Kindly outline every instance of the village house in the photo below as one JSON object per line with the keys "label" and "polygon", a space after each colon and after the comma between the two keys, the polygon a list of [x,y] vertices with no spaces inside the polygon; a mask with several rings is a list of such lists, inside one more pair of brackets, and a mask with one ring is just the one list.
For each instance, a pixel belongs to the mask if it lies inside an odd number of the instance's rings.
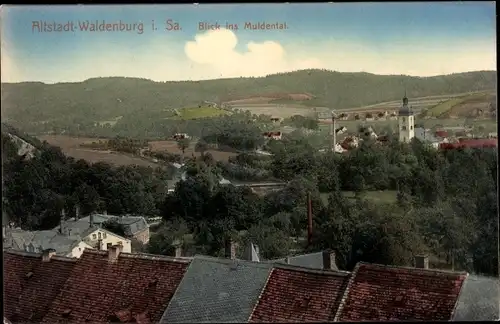
{"label": "village house", "polygon": [[[62,223],[63,232],[69,235],[72,233],[80,233],[90,227],[95,227],[102,228],[103,224],[110,221],[114,221],[117,223],[122,225],[125,231],[126,241],[129,242],[132,238],[144,244],[148,243],[150,238],[150,233],[149,226],[144,216],[119,215],[121,216],[102,214],[92,214],[82,218],[74,218],[66,220]],[[109,237],[109,234],[102,229],[102,233],[91,233],[91,240],[94,241],[101,239],[104,245],[110,245],[118,244],[119,241],[123,241],[124,237],[119,237],[115,234]],[[130,251],[124,242],[124,252],[130,252]]]}
{"label": "village house", "polygon": [[278,131],[276,132],[264,132],[263,135],[264,138],[267,139],[281,140],[282,138],[282,132]]}

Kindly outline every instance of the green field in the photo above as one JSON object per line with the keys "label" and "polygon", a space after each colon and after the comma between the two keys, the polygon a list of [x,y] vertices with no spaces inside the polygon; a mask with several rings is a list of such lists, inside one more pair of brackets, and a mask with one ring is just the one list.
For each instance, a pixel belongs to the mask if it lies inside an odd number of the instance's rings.
{"label": "green field", "polygon": [[422,112],[421,116],[437,117],[441,117],[445,114],[451,110],[456,106],[470,103],[485,102],[490,102],[495,100],[496,94],[490,91],[483,91],[481,92],[464,95],[441,102],[430,108]]}
{"label": "green field", "polygon": [[204,118],[208,118],[215,117],[223,115],[228,114],[228,111],[222,109],[211,107],[197,107],[193,108],[187,108],[177,109],[181,116],[173,116],[168,119],[176,119],[187,120]]}
{"label": "green field", "polygon": [[461,103],[465,100],[465,97],[460,97],[458,98],[454,98],[441,103],[435,106],[430,108],[424,112],[423,111],[423,115],[433,117],[438,117],[442,115],[450,110],[455,106]]}
{"label": "green field", "polygon": [[[397,200],[397,192],[392,190],[387,190],[385,191],[367,191],[361,194],[362,198],[378,203],[395,203]],[[344,193],[345,197],[352,199],[356,198],[355,197],[355,193],[350,191],[346,191],[342,193]],[[328,202],[329,193],[322,193],[321,198],[326,205]]]}

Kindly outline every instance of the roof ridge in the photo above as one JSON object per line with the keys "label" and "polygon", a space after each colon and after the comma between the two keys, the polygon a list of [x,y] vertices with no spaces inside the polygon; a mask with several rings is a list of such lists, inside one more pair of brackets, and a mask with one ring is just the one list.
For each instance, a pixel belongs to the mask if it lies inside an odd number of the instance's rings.
{"label": "roof ridge", "polygon": [[82,254],[82,255],[86,253],[96,254],[101,255],[107,255],[107,251],[99,250],[95,249],[85,248]]}
{"label": "roof ridge", "polygon": [[184,263],[190,263],[192,259],[193,258],[187,257],[174,257],[170,256],[160,255],[145,253],[132,253],[120,252],[119,257],[131,258],[136,259],[153,260],[164,261],[168,261]]}
{"label": "roof ridge", "polygon": [[[5,253],[22,256],[25,257],[29,257],[34,258],[41,259],[43,255],[43,251],[42,253],[38,252],[31,252],[23,251],[8,249],[4,249],[4,253]],[[68,262],[75,262],[79,259],[75,258],[72,258],[64,256],[52,255],[54,256],[51,256],[50,260],[54,260]]]}
{"label": "roof ridge", "polygon": [[55,255],[50,258],[51,262],[53,260],[67,262],[77,262],[78,259],[77,258],[73,258],[64,256],[62,256]]}
{"label": "roof ridge", "polygon": [[25,251],[15,250],[8,248],[6,249],[4,249],[4,253],[12,254],[21,256],[28,257],[38,258],[42,256],[43,254],[39,252],[29,252]]}
{"label": "roof ridge", "polygon": [[464,288],[466,281],[469,276],[469,275],[467,272],[466,277],[461,283],[460,290],[455,302],[455,304],[452,311],[450,316],[450,320],[453,320],[455,313],[458,307],[461,295],[463,294]]}
{"label": "roof ridge", "polygon": [[418,268],[414,267],[407,266],[387,265],[374,263],[370,263],[361,261],[357,264],[364,265],[373,266],[381,268],[398,269],[404,269],[416,271],[429,272],[440,273],[452,275],[468,275],[468,272],[464,271],[459,271],[461,272],[441,269]]}
{"label": "roof ridge", "polygon": [[310,273],[322,274],[326,275],[337,276],[343,276],[343,277],[347,276],[351,274],[352,273],[348,271],[328,269],[318,269],[307,267],[296,265],[289,264],[275,263],[274,265],[273,263],[273,268],[283,269],[296,271]]}
{"label": "roof ridge", "polygon": [[275,268],[271,268],[271,269],[269,272],[265,282],[254,305],[252,310],[247,320],[247,322],[250,322],[252,318],[254,313],[258,306],[260,302],[262,295],[266,289],[270,279],[275,270]]}
{"label": "roof ridge", "polygon": [[343,310],[348,297],[350,289],[354,281],[358,271],[362,263],[358,262],[352,272],[351,276],[348,281],[347,285],[342,296],[338,307],[337,308],[333,321],[338,322],[342,313]]}
{"label": "roof ridge", "polygon": [[237,259],[231,259],[214,257],[202,255],[194,255],[193,260],[197,259],[212,262],[229,265],[235,262],[239,262],[238,263],[256,267],[263,268],[268,268],[273,266],[273,264],[271,263],[266,263],[253,261]]}

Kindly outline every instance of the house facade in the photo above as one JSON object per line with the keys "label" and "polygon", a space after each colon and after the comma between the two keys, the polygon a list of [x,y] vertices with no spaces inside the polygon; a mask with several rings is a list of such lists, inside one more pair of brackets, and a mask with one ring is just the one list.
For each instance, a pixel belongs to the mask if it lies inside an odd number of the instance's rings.
{"label": "house facade", "polygon": [[115,245],[119,245],[123,246],[122,251],[126,253],[131,253],[131,240],[113,233],[109,231],[102,228],[93,228],[83,236],[82,241],[92,247],[93,249],[105,251]]}

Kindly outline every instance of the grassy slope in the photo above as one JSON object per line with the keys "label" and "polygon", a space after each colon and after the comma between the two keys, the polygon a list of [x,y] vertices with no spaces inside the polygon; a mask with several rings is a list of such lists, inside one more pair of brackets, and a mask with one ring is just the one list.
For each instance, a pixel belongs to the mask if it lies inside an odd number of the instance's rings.
{"label": "grassy slope", "polygon": [[455,98],[439,103],[436,105],[423,112],[422,116],[440,117],[444,115],[455,107],[459,105],[464,105],[470,103],[484,102],[495,101],[495,94],[490,92],[480,92],[462,96]]}
{"label": "grassy slope", "polygon": [[181,116],[174,116],[168,119],[179,119],[186,120],[202,118],[206,118],[215,117],[227,114],[228,111],[221,109],[210,107],[196,107],[194,108],[187,108],[179,109]]}
{"label": "grassy slope", "polygon": [[79,83],[62,83],[50,85],[37,82],[31,82],[15,84],[2,84],[2,116],[25,122],[37,122],[56,119],[73,122],[78,119],[100,121],[128,115],[132,113],[149,114],[179,107],[190,107],[199,105],[203,101],[223,101],[275,93],[311,93],[314,99],[301,102],[306,105],[342,108],[357,107],[400,99],[405,87],[409,97],[418,97],[449,94],[496,88],[496,73],[492,71],[474,72],[424,78],[404,76],[383,76],[366,73],[344,73],[321,70],[304,70],[258,78],[246,78],[175,82],[155,82],[143,79],[110,77],[90,79]]}

